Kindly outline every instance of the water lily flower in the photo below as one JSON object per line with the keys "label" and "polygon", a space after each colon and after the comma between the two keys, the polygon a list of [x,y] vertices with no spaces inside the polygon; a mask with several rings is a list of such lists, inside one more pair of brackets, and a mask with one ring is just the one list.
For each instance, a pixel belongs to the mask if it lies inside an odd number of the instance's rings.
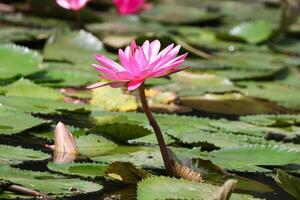
{"label": "water lily flower", "polygon": [[56,0],[57,4],[63,8],[70,10],[78,11],[79,10],[83,8],[90,0]]}
{"label": "water lily flower", "polygon": [[146,79],[151,78],[164,76],[186,69],[179,66],[184,62],[184,60],[188,53],[178,56],[177,55],[181,47],[180,45],[174,46],[174,44],[171,44],[161,51],[160,50],[161,45],[160,41],[156,40],[150,43],[147,39],[142,46],[137,46],[134,40],[124,51],[120,49],[119,52],[119,58],[121,65],[106,57],[100,54],[98,54],[95,56],[101,65],[94,64],[95,69],[101,72],[100,76],[108,82],[100,82],[87,87],[91,89],[107,85],[114,87],[119,87],[126,86],[129,90],[133,90],[139,87]]}
{"label": "water lily flower", "polygon": [[95,69],[101,72],[100,77],[109,81],[106,82],[102,82],[94,84],[88,87],[91,89],[108,85],[115,87],[127,86],[128,90],[133,90],[138,88],[141,104],[150,124],[155,132],[166,170],[169,176],[174,176],[176,175],[174,163],[172,160],[165,143],[162,132],[157,122],[151,112],[149,108],[145,93],[144,85],[144,81],[149,78],[165,76],[182,70],[187,68],[182,68],[179,66],[183,63],[187,53],[177,56],[181,47],[180,45],[174,47],[174,44],[169,45],[160,52],[161,44],[158,40],[150,42],[148,40],[144,42],[142,46],[137,46],[134,40],[124,51],[120,49],[119,52],[119,58],[121,65],[106,57],[100,54],[96,55],[96,59],[100,62],[101,65],[93,65]]}
{"label": "water lily flower", "polygon": [[150,9],[151,5],[150,7],[151,4],[145,3],[145,0],[113,0],[113,1],[116,6],[117,10],[119,13],[121,15],[126,16],[124,15],[129,15],[136,14],[143,10],[147,10]]}

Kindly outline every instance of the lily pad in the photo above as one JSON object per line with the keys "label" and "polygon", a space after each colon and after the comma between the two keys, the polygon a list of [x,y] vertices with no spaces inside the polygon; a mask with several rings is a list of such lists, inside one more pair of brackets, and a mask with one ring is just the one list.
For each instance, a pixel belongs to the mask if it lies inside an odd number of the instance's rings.
{"label": "lily pad", "polygon": [[19,111],[37,113],[53,113],[60,110],[68,110],[72,111],[80,109],[84,108],[82,107],[84,106],[63,102],[64,101],[46,99],[42,98],[21,97],[5,96],[0,96],[0,102],[1,104],[11,108],[17,109]]}
{"label": "lily pad", "polygon": [[103,49],[103,45],[101,41],[93,35],[83,30],[77,31],[61,31],[56,32],[56,34],[48,40],[48,42],[44,49],[44,57],[51,60],[62,61],[68,62],[74,64],[81,64],[77,67],[86,68],[90,68],[90,70],[94,70],[90,65],[95,61],[93,57],[94,54],[99,53]]}
{"label": "lily pad", "polygon": [[0,159],[0,163],[3,164],[19,164],[25,161],[29,161],[44,160],[50,158],[50,155],[37,150],[29,149],[25,149],[21,147],[20,146],[16,147],[5,145],[0,145],[0,155],[1,155]]}
{"label": "lily pad", "polygon": [[246,22],[234,27],[229,31],[229,35],[243,40],[251,44],[257,44],[263,42],[267,40],[271,37],[273,32],[273,28],[272,23],[264,20],[260,20],[258,21],[250,22]]}
{"label": "lily pad", "polygon": [[43,98],[57,100],[63,100],[64,96],[56,90],[38,85],[31,81],[26,79],[19,79],[19,80],[7,86],[3,87],[6,96],[15,96],[26,97]]}
{"label": "lily pad", "polygon": [[165,5],[159,5],[157,6],[153,9],[149,11],[142,14],[141,17],[144,19],[151,21],[155,21],[163,23],[174,24],[190,24],[205,23],[219,20],[221,16],[217,13],[215,13],[209,12],[203,9],[200,9],[191,7],[183,6],[173,4],[171,5],[167,4]]}
{"label": "lily pad", "polygon": [[105,175],[105,170],[107,169],[107,165],[103,164],[95,163],[68,163],[60,164],[52,163],[48,163],[47,166],[51,171],[59,172],[68,175],[76,175],[84,177],[89,177],[93,178],[97,177],[101,177]]}
{"label": "lily pad", "polygon": [[102,189],[101,185],[90,182],[72,178],[67,178],[63,176],[53,174],[45,172],[37,172],[25,170],[22,170],[15,168],[10,167],[6,165],[0,165],[0,175],[2,179],[10,181],[16,184],[19,184],[25,187],[36,190],[40,191],[42,193],[54,196],[69,196],[77,194],[80,194],[98,191]]}
{"label": "lily pad", "polygon": [[[188,200],[197,199],[201,200],[214,199],[214,194],[218,192],[219,188],[220,187],[205,183],[198,183],[191,181],[166,177],[151,177],[144,180],[138,184],[137,195],[137,200],[144,200],[167,199],[186,199]],[[255,198],[245,195],[233,194],[230,199],[235,200],[254,200]]]}
{"label": "lily pad", "polygon": [[111,88],[110,86],[106,86],[104,87],[103,87],[92,90],[92,97],[90,101],[90,104],[95,106],[96,108],[100,108],[109,111],[118,111],[122,112],[135,111],[137,108],[137,102],[134,96],[127,94],[124,93],[121,88]]}
{"label": "lily pad", "polygon": [[227,148],[207,153],[207,158],[212,160],[212,161],[223,169],[239,171],[260,172],[266,172],[270,170],[259,166],[278,166],[296,163],[299,163],[300,159],[300,155],[299,152],[293,151],[286,148],[275,145],[247,145],[247,146]]}
{"label": "lily pad", "polygon": [[91,134],[87,135],[81,136],[75,140],[78,147],[79,153],[88,156],[95,156],[100,155],[113,149],[117,147],[118,147],[118,145],[111,141],[107,139],[102,136],[94,134]]}
{"label": "lily pad", "polygon": [[12,109],[7,107],[1,106],[0,107],[0,135],[9,135],[19,133],[26,130],[31,128],[42,124],[47,122],[43,120],[32,116],[30,114],[26,114],[21,112],[15,111]]}
{"label": "lily pad", "polygon": [[0,45],[0,79],[7,79],[12,78],[18,76],[26,76],[37,72],[40,71],[40,67],[42,62],[42,58],[40,54],[35,51],[31,50],[26,47],[19,46],[12,44],[8,44],[4,45]]}

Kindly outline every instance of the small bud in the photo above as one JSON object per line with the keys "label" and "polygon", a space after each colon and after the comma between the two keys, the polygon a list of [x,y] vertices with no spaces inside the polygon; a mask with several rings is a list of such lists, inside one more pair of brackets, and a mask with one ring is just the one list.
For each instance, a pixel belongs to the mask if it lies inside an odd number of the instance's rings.
{"label": "small bud", "polygon": [[78,152],[76,142],[73,136],[66,127],[63,123],[59,122],[56,126],[55,131],[54,146],[54,151],[57,153],[62,153],[77,154]]}

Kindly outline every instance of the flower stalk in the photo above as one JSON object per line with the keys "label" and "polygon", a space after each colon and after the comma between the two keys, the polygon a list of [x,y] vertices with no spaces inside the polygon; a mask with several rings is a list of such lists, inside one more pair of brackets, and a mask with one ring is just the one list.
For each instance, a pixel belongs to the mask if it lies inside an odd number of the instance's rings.
{"label": "flower stalk", "polygon": [[151,126],[152,126],[156,136],[159,146],[162,156],[166,170],[167,174],[172,177],[176,176],[175,175],[175,170],[174,166],[172,162],[165,143],[161,130],[157,122],[149,108],[145,94],[144,84],[141,84],[138,89],[140,98],[144,112],[146,115]]}

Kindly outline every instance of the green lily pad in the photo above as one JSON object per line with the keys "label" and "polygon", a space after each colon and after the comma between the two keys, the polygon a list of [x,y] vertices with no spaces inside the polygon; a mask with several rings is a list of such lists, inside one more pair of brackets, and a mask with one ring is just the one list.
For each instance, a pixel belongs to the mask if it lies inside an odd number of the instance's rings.
{"label": "green lily pad", "polygon": [[21,97],[4,96],[0,96],[0,102],[1,104],[11,108],[17,109],[19,111],[37,113],[53,113],[60,110],[68,110],[72,111],[80,109],[84,108],[83,107],[82,105],[79,105],[63,102],[64,101],[45,99],[41,98]]}
{"label": "green lily pad", "polygon": [[273,32],[273,28],[272,23],[264,20],[260,20],[258,21],[250,22],[246,22],[238,25],[234,27],[229,31],[229,35],[233,37],[241,39],[251,44],[257,44],[263,42],[267,40],[271,37]]}
{"label": "green lily pad", "polygon": [[190,7],[177,5],[173,4],[172,5],[168,4],[164,4],[166,5],[159,5],[157,6],[153,9],[149,11],[145,12],[141,15],[142,18],[151,21],[155,21],[163,23],[172,24],[192,24],[210,22],[219,20],[221,16],[217,13],[210,13],[203,9],[202,10],[197,8]]}
{"label": "green lily pad", "polygon": [[279,114],[277,115],[254,115],[244,116],[240,117],[240,120],[253,124],[264,126],[277,127],[284,127],[292,125],[299,125],[300,123],[300,115],[298,114],[293,114],[295,115],[289,114],[291,115],[283,114]]}
{"label": "green lily pad", "polygon": [[[291,109],[294,109],[299,110],[300,106],[300,90],[277,83],[269,82],[242,82],[238,84],[245,87],[244,92],[246,95],[267,100],[272,101],[276,103],[281,106]],[[279,94],[285,94],[283,95],[277,95]]]}
{"label": "green lily pad", "polygon": [[42,57],[35,51],[33,51],[25,47],[19,46],[12,44],[7,44],[5,45],[0,45],[0,79],[7,79],[12,78],[18,76],[25,76],[38,72],[42,62]]}
{"label": "green lily pad", "polygon": [[[49,39],[47,44],[44,49],[44,57],[51,60],[62,61],[68,62],[74,64],[81,64],[76,66],[80,68],[88,68],[91,70],[95,70],[91,66],[92,63],[95,63],[94,55],[102,50],[103,50],[103,46],[102,42],[97,39],[94,35],[83,30],[77,31],[61,31],[63,30],[57,32],[53,37]],[[72,70],[77,70],[74,66]]]}
{"label": "green lily pad", "polygon": [[80,194],[98,191],[102,189],[101,185],[90,182],[72,178],[67,178],[63,176],[53,174],[45,172],[38,172],[18,169],[10,167],[6,165],[0,165],[0,175],[3,180],[7,180],[31,189],[40,191],[42,193],[47,194],[53,196],[69,196],[77,194]]}
{"label": "green lily pad", "polygon": [[[151,177],[142,181],[138,184],[137,195],[137,199],[139,200],[172,199],[185,199],[189,200],[198,199],[200,200],[213,199],[215,193],[217,193],[220,187],[213,185],[205,183],[198,183],[186,180],[166,177]],[[230,199],[235,200],[252,200],[256,199],[250,196],[237,194],[233,194]]]}
{"label": "green lily pad", "polygon": [[15,111],[12,109],[2,106],[0,106],[0,135],[9,135],[19,133],[23,131],[42,124],[46,122],[44,120],[37,118],[34,117],[29,114],[27,114],[20,112]]}
{"label": "green lily pad", "polygon": [[6,96],[15,96],[26,97],[43,98],[57,100],[63,100],[64,96],[56,90],[38,85],[31,81],[26,79],[21,79],[7,86],[3,87]]}
{"label": "green lily pad", "polygon": [[107,165],[103,164],[95,163],[68,163],[60,164],[52,163],[48,163],[47,166],[51,171],[59,172],[68,175],[76,175],[84,177],[89,177],[93,178],[97,177],[101,177],[105,175],[105,170],[107,169]]}
{"label": "green lily pad", "polygon": [[107,139],[102,136],[94,134],[90,134],[88,135],[83,135],[76,139],[76,145],[77,143],[79,153],[88,156],[95,156],[100,155],[113,149],[117,147],[118,147],[118,145],[111,141]]}
{"label": "green lily pad", "polygon": [[95,106],[96,108],[100,108],[101,110],[126,112],[130,111],[134,111],[137,110],[138,105],[135,97],[129,94],[125,94],[121,88],[111,88],[110,86],[106,86],[104,87],[103,87],[92,90],[92,97],[90,101],[90,104]]}
{"label": "green lily pad", "polygon": [[50,158],[50,155],[37,150],[29,149],[25,149],[21,147],[20,146],[16,147],[5,145],[0,145],[0,155],[1,155],[0,159],[0,163],[3,164],[19,164],[25,161],[29,161],[44,160]]}
{"label": "green lily pad", "polygon": [[207,158],[219,166],[224,169],[231,170],[239,171],[260,172],[266,172],[270,170],[259,166],[278,166],[296,163],[299,163],[300,159],[300,155],[299,152],[290,150],[288,148],[282,147],[275,145],[247,145],[247,146],[228,148],[223,149],[207,153]]}

